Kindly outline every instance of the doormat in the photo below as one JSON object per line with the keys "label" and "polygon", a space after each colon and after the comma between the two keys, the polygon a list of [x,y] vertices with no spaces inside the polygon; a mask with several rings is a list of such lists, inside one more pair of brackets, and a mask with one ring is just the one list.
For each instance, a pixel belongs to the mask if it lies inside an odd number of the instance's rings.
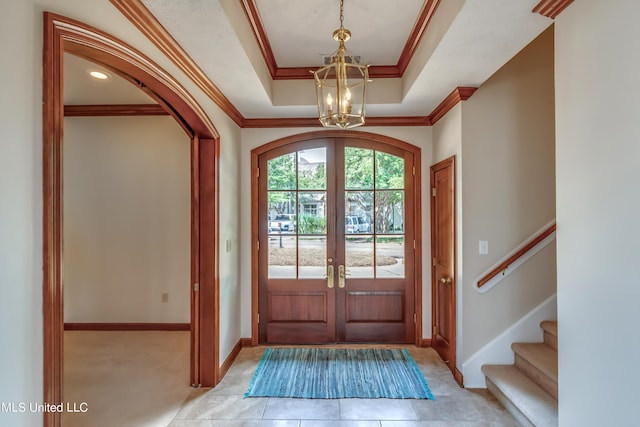
{"label": "doormat", "polygon": [[421,399],[434,399],[425,379],[414,360],[406,349],[336,349],[314,348],[267,348],[260,362],[244,397],[280,397],[318,399],[361,398]]}

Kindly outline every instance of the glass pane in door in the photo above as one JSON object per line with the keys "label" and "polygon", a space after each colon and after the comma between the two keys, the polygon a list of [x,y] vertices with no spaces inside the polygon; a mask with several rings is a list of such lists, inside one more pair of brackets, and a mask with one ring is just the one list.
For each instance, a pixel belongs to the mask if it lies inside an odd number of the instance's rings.
{"label": "glass pane in door", "polygon": [[382,277],[395,278],[404,277],[405,274],[404,269],[405,247],[404,236],[390,235],[378,235],[376,238],[376,277]]}
{"label": "glass pane in door", "polygon": [[405,237],[404,215],[405,179],[405,163],[402,157],[375,150],[345,146],[345,197],[345,211],[344,226],[347,273],[353,278],[361,277],[376,278],[404,277]]}
{"label": "glass pane in door", "polygon": [[297,229],[298,235],[298,278],[323,278],[326,271],[327,247],[327,239],[326,235],[327,231],[326,192],[299,192]]}
{"label": "glass pane in door", "polygon": [[269,242],[268,271],[268,278],[322,278],[326,272],[327,221],[326,202],[327,204],[326,147],[302,150],[277,157],[267,161],[268,238]]}
{"label": "glass pane in door", "polygon": [[346,264],[346,273],[349,278],[374,278],[374,243],[371,236],[347,236],[345,244]]}
{"label": "glass pane in door", "polygon": [[374,189],[374,150],[352,147],[345,147],[344,159],[345,167],[344,171],[345,189]]}

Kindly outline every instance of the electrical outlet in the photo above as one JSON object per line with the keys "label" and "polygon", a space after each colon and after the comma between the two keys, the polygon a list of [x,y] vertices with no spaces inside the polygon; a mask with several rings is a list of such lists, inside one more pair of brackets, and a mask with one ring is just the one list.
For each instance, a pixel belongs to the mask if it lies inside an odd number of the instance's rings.
{"label": "electrical outlet", "polygon": [[167,292],[163,292],[161,296],[161,302],[166,303],[168,302],[169,298],[169,293]]}
{"label": "electrical outlet", "polygon": [[231,240],[226,240],[226,253],[231,252],[232,243]]}

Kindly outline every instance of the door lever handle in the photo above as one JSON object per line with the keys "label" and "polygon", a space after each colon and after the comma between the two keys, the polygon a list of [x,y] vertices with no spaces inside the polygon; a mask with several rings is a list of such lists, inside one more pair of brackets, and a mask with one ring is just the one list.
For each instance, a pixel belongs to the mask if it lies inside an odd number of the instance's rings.
{"label": "door lever handle", "polygon": [[338,276],[339,274],[339,280],[338,284],[339,288],[344,288],[345,286],[345,279],[346,275],[345,266],[343,265],[339,265],[339,271]]}
{"label": "door lever handle", "polygon": [[452,281],[451,277],[441,277],[440,282],[440,283],[448,285],[452,283]]}
{"label": "door lever handle", "polygon": [[334,286],[334,266],[332,265],[328,265],[327,268],[327,276],[326,274],[327,282],[327,287],[329,288],[333,288]]}

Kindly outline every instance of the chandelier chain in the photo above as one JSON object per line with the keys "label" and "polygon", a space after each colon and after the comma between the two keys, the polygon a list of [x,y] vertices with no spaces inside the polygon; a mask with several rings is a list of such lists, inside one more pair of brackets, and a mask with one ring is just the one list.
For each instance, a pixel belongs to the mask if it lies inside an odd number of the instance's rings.
{"label": "chandelier chain", "polygon": [[340,28],[341,30],[344,28],[343,25],[344,18],[343,14],[344,4],[344,0],[340,0]]}

